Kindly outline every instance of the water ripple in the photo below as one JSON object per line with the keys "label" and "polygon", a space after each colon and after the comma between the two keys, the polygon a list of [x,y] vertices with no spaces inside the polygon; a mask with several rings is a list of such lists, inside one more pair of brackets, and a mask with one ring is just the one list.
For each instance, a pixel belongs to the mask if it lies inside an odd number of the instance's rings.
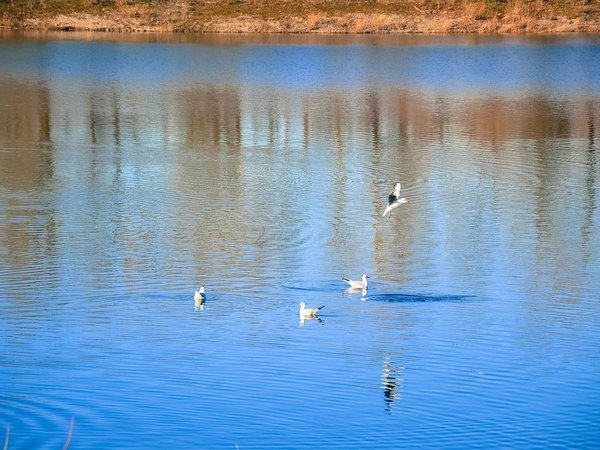
{"label": "water ripple", "polygon": [[[71,417],[76,418],[72,445],[94,448],[421,448],[593,448],[597,443],[597,329],[600,264],[597,157],[600,110],[597,94],[584,81],[595,79],[595,64],[552,64],[558,60],[596,61],[597,42],[585,39],[574,47],[553,39],[549,45],[511,40],[511,44],[345,46],[182,44],[26,41],[0,44],[0,92],[0,415],[11,428],[11,448],[59,448],[64,442]],[[387,218],[380,217],[396,180],[408,202]],[[340,277],[358,277],[363,272],[371,276],[368,293],[348,291]],[[298,302],[324,307],[318,320],[299,320]],[[202,310],[195,308],[192,291],[205,284],[208,297]],[[449,88],[447,75],[461,83]]]}

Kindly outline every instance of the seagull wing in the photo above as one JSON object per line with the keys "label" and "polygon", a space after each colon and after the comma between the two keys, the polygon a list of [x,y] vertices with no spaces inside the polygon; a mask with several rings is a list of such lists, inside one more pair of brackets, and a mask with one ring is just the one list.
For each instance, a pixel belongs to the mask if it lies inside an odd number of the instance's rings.
{"label": "seagull wing", "polygon": [[400,197],[401,185],[398,181],[394,186],[393,190],[390,193],[388,197],[388,205],[390,205],[398,201],[399,197]]}
{"label": "seagull wing", "polygon": [[398,203],[400,195],[401,185],[399,182],[397,182],[388,197],[388,204],[382,216],[384,217],[388,214],[391,214],[392,210],[399,206],[399,203]]}

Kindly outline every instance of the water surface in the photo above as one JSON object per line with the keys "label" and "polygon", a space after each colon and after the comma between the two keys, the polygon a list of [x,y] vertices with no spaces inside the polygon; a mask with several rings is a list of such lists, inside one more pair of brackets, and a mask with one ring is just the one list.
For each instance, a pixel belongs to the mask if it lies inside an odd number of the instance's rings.
{"label": "water surface", "polygon": [[[5,35],[0,43],[0,427],[10,426],[10,448],[62,448],[72,416],[75,421],[70,448],[329,448],[598,448],[600,440],[599,300],[600,282],[599,144],[600,114],[600,40],[593,36],[543,37],[211,37],[118,35]],[[388,219],[381,216],[394,181],[401,181],[407,201]],[[364,271],[371,276],[368,293],[346,291],[341,277],[359,278]],[[325,307],[319,320],[299,321],[298,302]],[[203,282],[209,297],[203,310],[194,309],[193,292]]]}

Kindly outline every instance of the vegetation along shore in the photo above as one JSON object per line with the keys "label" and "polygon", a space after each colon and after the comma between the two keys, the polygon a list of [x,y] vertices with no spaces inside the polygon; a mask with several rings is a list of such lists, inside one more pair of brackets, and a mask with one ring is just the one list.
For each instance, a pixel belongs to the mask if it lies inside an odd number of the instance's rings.
{"label": "vegetation along shore", "polygon": [[600,32],[600,0],[301,0],[54,0],[0,0],[0,29],[141,32],[272,33],[528,33]]}

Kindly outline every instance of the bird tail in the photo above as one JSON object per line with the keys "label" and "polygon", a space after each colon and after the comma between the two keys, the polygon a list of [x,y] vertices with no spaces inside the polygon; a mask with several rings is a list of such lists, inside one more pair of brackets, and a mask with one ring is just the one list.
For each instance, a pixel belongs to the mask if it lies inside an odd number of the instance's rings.
{"label": "bird tail", "polygon": [[388,208],[387,206],[382,216],[383,217],[385,217],[391,210],[391,209],[388,205]]}
{"label": "bird tail", "polygon": [[350,282],[350,280],[344,277],[342,277],[342,280],[348,283]]}
{"label": "bird tail", "polygon": [[323,306],[319,306],[317,309],[316,307],[317,311],[319,311],[325,307],[324,305]]}

